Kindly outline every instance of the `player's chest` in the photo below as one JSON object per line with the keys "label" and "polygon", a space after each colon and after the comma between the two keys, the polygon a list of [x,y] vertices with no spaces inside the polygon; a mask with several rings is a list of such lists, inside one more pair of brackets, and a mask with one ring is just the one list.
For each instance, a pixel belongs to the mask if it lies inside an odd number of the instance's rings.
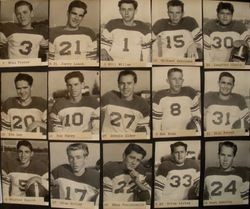
{"label": "player's chest", "polygon": [[41,36],[43,35],[35,34],[18,33],[14,33],[8,37],[8,41],[10,45],[16,46],[29,45],[27,44],[35,45],[39,45],[43,37]]}

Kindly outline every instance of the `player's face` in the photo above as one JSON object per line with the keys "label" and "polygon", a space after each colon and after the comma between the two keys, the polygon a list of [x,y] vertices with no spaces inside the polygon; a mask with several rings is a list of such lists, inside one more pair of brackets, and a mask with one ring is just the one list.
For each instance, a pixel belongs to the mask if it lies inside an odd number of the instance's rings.
{"label": "player's face", "polygon": [[230,95],[234,86],[233,79],[230,77],[224,77],[226,76],[222,77],[220,81],[219,82],[219,91],[221,95],[226,96]]}
{"label": "player's face", "polygon": [[19,98],[22,102],[29,100],[31,97],[31,86],[29,85],[27,81],[21,80],[19,81],[17,81],[16,84],[16,88],[17,94]]}
{"label": "player's face", "polygon": [[69,13],[68,14],[68,23],[67,23],[69,27],[74,28],[78,28],[80,24],[83,19],[85,12],[85,10],[81,8],[73,7]]}
{"label": "player's face", "polygon": [[231,23],[232,21],[233,15],[230,10],[226,9],[222,9],[218,12],[220,13],[217,13],[218,21],[219,19],[220,24],[225,25],[227,25]]}
{"label": "player's face", "polygon": [[142,158],[143,160],[143,155],[134,151],[133,150],[130,154],[126,155],[123,156],[123,162],[128,170],[132,170],[136,169],[141,162]]}
{"label": "player's face", "polygon": [[131,22],[133,21],[137,10],[135,9],[134,8],[133,4],[126,3],[122,3],[120,8],[119,11],[122,17],[124,22],[127,23]]}
{"label": "player's face", "polygon": [[172,93],[176,94],[180,92],[182,87],[183,81],[184,83],[183,74],[180,72],[172,72],[168,78],[167,82],[169,83],[171,92]]}
{"label": "player's face", "polygon": [[74,173],[77,173],[82,171],[85,167],[86,162],[85,151],[81,149],[77,149],[79,150],[70,150],[68,153],[68,160],[71,167]]}
{"label": "player's face", "polygon": [[134,77],[131,75],[127,75],[120,77],[120,79],[118,83],[118,87],[123,98],[125,98],[127,100],[132,100],[134,94],[134,90],[135,86]]}
{"label": "player's face", "polygon": [[16,17],[18,21],[19,25],[20,23],[22,27],[29,27],[31,25],[32,19],[34,15],[33,16],[33,11],[30,11],[29,7],[27,5],[23,5],[18,7],[17,8],[15,12],[16,16]]}
{"label": "player's face", "polygon": [[174,160],[176,163],[177,164],[181,165],[185,163],[184,162],[186,158],[187,153],[184,146],[178,146],[174,148],[174,152],[172,153]]}
{"label": "player's face", "polygon": [[29,147],[25,146],[20,146],[18,150],[17,151],[19,162],[23,165],[29,165],[32,155],[33,157],[33,152],[31,151]]}
{"label": "player's face", "polygon": [[67,88],[69,93],[72,98],[74,98],[81,97],[82,93],[83,84],[84,83],[80,82],[79,78],[75,77],[72,78],[67,80]]}
{"label": "player's face", "polygon": [[232,169],[233,160],[234,160],[233,148],[225,146],[222,146],[221,151],[219,155],[219,160],[220,166],[223,170],[228,171]]}
{"label": "player's face", "polygon": [[181,6],[169,6],[168,9],[168,15],[172,24],[175,25],[177,25],[181,20],[184,14],[182,10]]}

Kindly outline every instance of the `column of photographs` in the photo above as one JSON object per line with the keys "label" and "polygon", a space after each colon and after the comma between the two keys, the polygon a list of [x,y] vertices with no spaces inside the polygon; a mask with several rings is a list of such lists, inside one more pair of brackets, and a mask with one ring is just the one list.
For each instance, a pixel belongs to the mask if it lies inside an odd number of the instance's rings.
{"label": "column of photographs", "polygon": [[250,3],[246,1],[191,0],[0,0],[0,60],[1,82],[1,180],[0,201],[3,205],[10,204],[39,205],[53,208],[120,209],[136,209],[217,206],[215,205],[236,205],[249,206],[250,142],[249,137],[250,115]]}

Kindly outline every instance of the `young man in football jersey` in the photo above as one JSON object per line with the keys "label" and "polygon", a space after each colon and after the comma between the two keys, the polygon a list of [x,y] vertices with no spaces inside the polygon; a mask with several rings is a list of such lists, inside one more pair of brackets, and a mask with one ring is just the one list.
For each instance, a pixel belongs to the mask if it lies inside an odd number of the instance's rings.
{"label": "young man in football jersey", "polygon": [[84,78],[83,74],[79,71],[74,71],[66,74],[64,78],[67,88],[68,96],[66,97],[60,98],[56,101],[51,110],[50,115],[50,120],[53,133],[54,132],[91,132],[95,134],[99,132],[99,118],[100,112],[99,103],[95,97],[91,96],[84,96],[82,92],[84,88]]}
{"label": "young man in football jersey", "polygon": [[113,201],[125,202],[142,201],[146,202],[150,201],[151,187],[146,181],[146,172],[145,168],[141,163],[143,159],[146,155],[146,151],[138,144],[130,143],[125,149],[123,155],[123,160],[114,162],[107,162],[103,167],[103,198],[104,202]]}
{"label": "young man in football jersey", "polygon": [[67,155],[69,164],[64,164],[60,165],[52,170],[51,175],[52,180],[51,183],[51,194],[53,199],[58,199],[75,201],[88,202],[94,202],[98,205],[99,197],[99,181],[100,175],[98,171],[94,169],[86,168],[87,158],[89,154],[89,149],[87,144],[81,143],[74,143],[67,146]]}
{"label": "young man in football jersey", "polygon": [[151,33],[150,29],[148,25],[141,21],[135,20],[135,16],[137,12],[138,2],[134,0],[120,0],[118,3],[119,11],[122,18],[117,19],[113,19],[108,22],[103,30],[101,37],[101,60],[106,61],[120,61],[141,62],[150,62],[151,58],[150,52],[151,48]]}
{"label": "young man in football jersey", "polygon": [[204,200],[223,201],[234,201],[238,204],[248,204],[249,200],[248,201],[249,195],[249,173],[248,168],[244,167],[234,167],[234,161],[237,151],[237,145],[230,141],[226,141],[218,143],[218,151],[219,167],[208,167],[205,172],[204,193]]}
{"label": "young man in football jersey", "polygon": [[15,78],[14,82],[16,87],[17,97],[10,97],[4,102],[2,106],[1,119],[1,123],[2,131],[7,131],[28,132],[39,132],[46,135],[47,123],[47,102],[44,98],[32,96],[32,92],[33,78],[31,75],[24,73],[19,73]]}
{"label": "young man in football jersey", "polygon": [[[217,19],[209,21],[208,23],[204,25],[204,53],[206,62],[229,62],[233,61],[234,56],[230,54],[232,50],[240,39],[242,42],[241,46],[248,46],[249,32],[246,27],[243,23],[239,21],[233,20],[234,7],[231,3],[227,2],[220,2],[217,6]],[[243,57],[244,63],[246,61]]]}
{"label": "young man in football jersey", "polygon": [[172,68],[168,71],[166,80],[170,87],[169,89],[164,89],[157,92],[156,93],[153,99],[153,131],[178,130],[194,129],[199,130],[200,128],[200,120],[201,116],[200,113],[199,96],[196,91],[192,88],[187,86],[183,86],[184,79],[183,78],[183,71],[178,68]]}
{"label": "young man in football jersey", "polygon": [[76,59],[85,60],[97,60],[97,41],[95,32],[91,29],[87,27],[80,26],[84,18],[87,13],[87,4],[80,0],[74,0],[68,5],[67,18],[67,22],[65,26],[60,26],[50,29],[49,48],[50,56],[48,57],[52,60],[78,60]]}
{"label": "young man in football jersey", "polygon": [[[32,21],[34,17],[34,13],[32,4],[27,1],[22,0],[15,3],[15,15],[18,23],[8,23],[2,24],[2,27],[0,29],[0,50],[5,50],[7,47],[8,55],[7,59],[21,59],[38,58],[40,52],[45,54],[48,47],[48,31],[44,24],[34,24]],[[6,58],[5,56],[1,58]]]}
{"label": "young man in football jersey", "polygon": [[183,142],[176,142],[170,145],[171,151],[171,156],[160,164],[157,170],[155,180],[155,201],[179,200],[185,200],[189,199],[189,191],[192,187],[196,187],[196,197],[198,200],[199,190],[200,168],[199,164],[196,160],[187,158],[187,144]]}
{"label": "young man in football jersey", "polygon": [[[13,159],[8,162],[3,162],[2,167],[2,171],[3,187],[4,195],[9,196],[19,196],[23,197],[27,196],[40,197],[45,197],[48,193],[48,166],[40,159],[39,161],[34,155],[33,147],[30,141],[24,140],[18,142],[16,146],[17,152],[17,158]],[[30,188],[32,186],[39,187],[39,190],[34,189]],[[37,186],[33,184],[38,184]]]}
{"label": "young man in football jersey", "polygon": [[232,92],[234,87],[235,81],[235,77],[231,73],[227,72],[221,72],[218,80],[219,92],[209,92],[205,93],[204,98],[204,127],[207,131],[226,130],[236,129],[240,129],[244,130],[249,128],[250,121],[250,117],[249,110],[246,104],[245,98],[242,95]]}
{"label": "young man in football jersey", "polygon": [[137,75],[134,71],[128,69],[119,72],[117,83],[118,81],[118,85],[119,91],[112,90],[103,95],[101,99],[101,113],[102,133],[126,133],[142,132],[149,133],[150,108],[148,104],[144,99],[140,97],[135,94],[135,86],[137,82]]}
{"label": "young man in football jersey", "polygon": [[184,16],[184,3],[179,0],[171,0],[167,2],[167,7],[168,11],[167,12],[169,18],[165,19],[161,19],[156,21],[153,26],[153,39],[155,40],[153,44],[153,59],[158,57],[163,58],[192,58],[196,60],[201,60],[201,54],[202,44],[201,46],[202,34],[201,29],[200,29],[196,20],[192,17],[188,16]]}

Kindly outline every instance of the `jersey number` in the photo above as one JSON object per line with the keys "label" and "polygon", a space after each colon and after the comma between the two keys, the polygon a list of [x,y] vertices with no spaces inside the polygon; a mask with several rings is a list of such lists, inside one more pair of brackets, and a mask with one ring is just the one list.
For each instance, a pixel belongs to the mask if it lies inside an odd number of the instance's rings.
{"label": "jersey number", "polygon": [[[118,112],[112,112],[110,115],[111,119],[110,124],[111,122],[111,125],[118,127],[122,126],[121,125],[122,115]],[[130,128],[130,127],[134,121],[135,119],[135,115],[125,114],[124,113],[124,117],[125,119],[129,119],[129,120],[126,126],[127,129]]]}
{"label": "jersey number", "polygon": [[[211,183],[212,184],[210,185],[215,187],[211,192],[211,196],[221,196],[222,194],[223,187],[223,183],[219,181],[215,181]],[[236,181],[235,180],[231,181],[224,189],[224,192],[229,192],[233,194],[234,196],[236,193]]]}
{"label": "jersey number", "polygon": [[[80,193],[81,195],[79,199],[79,201],[83,201],[85,196],[87,192],[87,190],[86,190],[75,188],[74,191],[76,193]],[[71,190],[72,192],[71,187],[67,186],[69,187],[66,187],[66,195],[65,199],[67,200],[71,200],[70,195],[71,197]]]}
{"label": "jersey number", "polygon": [[27,55],[31,52],[33,44],[31,43],[33,42],[27,41],[22,41],[20,45],[25,48],[19,49],[19,52],[23,55]]}
{"label": "jersey number", "polygon": [[[60,45],[62,47],[63,47],[59,52],[59,54],[63,56],[66,55],[71,55],[71,50],[70,50],[72,47],[72,43],[68,41],[63,41],[65,42],[61,42]],[[78,40],[76,41],[75,42],[76,46],[74,54],[79,55],[81,54],[80,47],[80,41]]]}
{"label": "jersey number", "polygon": [[216,125],[221,125],[223,122],[223,118],[227,119],[226,120],[225,123],[226,127],[228,125],[230,125],[230,112],[227,112],[224,116],[222,112],[217,111],[212,114],[217,118],[215,119],[213,119],[212,122]]}
{"label": "jersey number", "polygon": [[123,51],[128,52],[129,51],[128,46],[128,38],[124,38],[124,46]]}
{"label": "jersey number", "polygon": [[175,175],[170,178],[172,181],[170,182],[170,186],[174,187],[178,187],[182,185],[182,186],[186,187],[190,187],[192,183],[192,176],[187,174],[187,175],[182,176],[182,177]]}
{"label": "jersey number", "polygon": [[223,39],[220,37],[215,36],[214,38],[213,36],[213,42],[212,46],[215,48],[219,48],[223,47],[228,48],[232,48],[233,46],[233,38],[231,37],[226,37]]}
{"label": "jersey number", "polygon": [[173,103],[170,107],[170,111],[173,116],[177,116],[181,114],[181,105],[178,103]]}
{"label": "jersey number", "polygon": [[23,118],[19,116],[13,116],[13,129],[20,129],[24,128],[22,126],[22,119],[25,125],[25,127],[27,127],[36,120],[35,119],[32,115],[28,115]]}
{"label": "jersey number", "polygon": [[77,126],[79,126],[83,124],[83,115],[80,113],[75,113],[71,115],[66,115],[65,122],[65,127],[68,127],[72,125]]}
{"label": "jersey number", "polygon": [[[127,186],[127,183],[124,181],[122,181],[117,184],[120,186],[119,188],[114,190],[114,193],[133,193],[133,189],[134,190],[136,186],[133,182],[134,181],[130,181]],[[129,188],[125,190],[126,185],[128,188],[129,186]]]}

